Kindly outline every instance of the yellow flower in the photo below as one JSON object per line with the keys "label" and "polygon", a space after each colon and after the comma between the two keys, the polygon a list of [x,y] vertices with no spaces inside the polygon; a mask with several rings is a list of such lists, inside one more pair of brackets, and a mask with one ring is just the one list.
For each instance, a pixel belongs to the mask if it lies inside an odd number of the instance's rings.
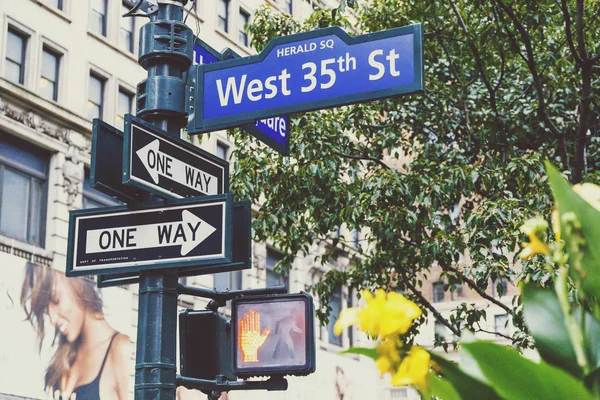
{"label": "yellow flower", "polygon": [[521,244],[524,248],[520,255],[520,259],[529,259],[538,254],[548,254],[548,249],[544,242],[540,240],[538,235],[545,235],[548,224],[540,215],[525,222],[520,229],[522,233],[526,234],[529,238],[529,242]]}
{"label": "yellow flower", "polygon": [[401,340],[397,337],[384,340],[378,345],[377,350],[379,357],[376,361],[376,367],[380,370],[381,374],[389,373],[393,372],[400,362],[400,356],[398,348],[402,346]]}
{"label": "yellow flower", "polygon": [[364,332],[373,337],[378,337],[380,324],[385,317],[383,314],[386,303],[386,294],[384,290],[378,288],[374,297],[369,291],[363,290],[362,295],[366,301],[366,305],[360,309],[358,313],[359,325],[359,329]]}
{"label": "yellow flower", "polygon": [[388,300],[385,306],[384,313],[384,317],[380,325],[380,335],[384,337],[395,334],[404,334],[409,330],[412,324],[413,320],[421,316],[422,312],[420,308],[413,302],[407,299],[403,296],[394,292],[390,292],[388,295]]}
{"label": "yellow flower", "polygon": [[393,371],[393,366],[389,358],[385,357],[379,357],[375,362],[376,366],[383,376],[383,374],[394,372]]}
{"label": "yellow flower", "polygon": [[522,243],[522,245],[524,248],[520,255],[520,259],[530,259],[534,256],[538,254],[547,254],[548,250],[547,246],[535,235],[530,235],[529,237],[530,241]]}
{"label": "yellow flower", "polygon": [[340,315],[334,326],[334,334],[339,335],[347,326],[358,324],[360,330],[368,334],[373,337],[388,337],[397,334],[404,334],[410,327],[414,319],[418,318],[422,313],[416,304],[399,294],[393,292],[388,294],[382,289],[378,289],[374,296],[368,291],[363,291],[362,294],[366,301],[366,306],[359,308],[351,308],[343,310]]}
{"label": "yellow flower", "polygon": [[339,336],[346,327],[358,324],[359,322],[358,315],[359,309],[355,307],[347,308],[342,310],[339,315],[337,320],[334,326],[334,335]]}
{"label": "yellow flower", "polygon": [[402,361],[396,373],[392,377],[391,384],[395,386],[413,385],[422,387],[427,383],[427,376],[429,371],[430,357],[429,353],[425,350],[418,346],[413,346],[410,351],[410,352]]}

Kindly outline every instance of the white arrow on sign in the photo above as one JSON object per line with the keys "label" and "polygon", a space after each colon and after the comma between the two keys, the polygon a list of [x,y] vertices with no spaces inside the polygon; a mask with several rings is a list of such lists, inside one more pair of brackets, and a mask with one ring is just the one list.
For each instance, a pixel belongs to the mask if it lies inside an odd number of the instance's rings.
{"label": "white arrow on sign", "polygon": [[86,254],[150,248],[174,246],[181,245],[181,255],[184,256],[210,236],[216,229],[189,211],[182,210],[182,221],[142,225],[89,230],[86,237]]}
{"label": "white arrow on sign", "polygon": [[214,194],[218,194],[218,183],[216,177],[158,150],[161,142],[157,139],[137,151],[136,153],[149,173],[155,184],[159,183],[159,176],[165,176],[178,183],[208,195]]}

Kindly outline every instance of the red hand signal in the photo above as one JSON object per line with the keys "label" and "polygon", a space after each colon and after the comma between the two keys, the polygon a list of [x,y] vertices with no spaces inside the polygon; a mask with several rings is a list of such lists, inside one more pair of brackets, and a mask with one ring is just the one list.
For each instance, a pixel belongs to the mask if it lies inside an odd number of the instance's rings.
{"label": "red hand signal", "polygon": [[264,343],[271,330],[266,327],[262,334],[260,332],[260,313],[256,313],[254,310],[250,310],[250,312],[244,313],[244,317],[239,320],[238,329],[238,345],[242,352],[242,362],[258,362],[258,350]]}

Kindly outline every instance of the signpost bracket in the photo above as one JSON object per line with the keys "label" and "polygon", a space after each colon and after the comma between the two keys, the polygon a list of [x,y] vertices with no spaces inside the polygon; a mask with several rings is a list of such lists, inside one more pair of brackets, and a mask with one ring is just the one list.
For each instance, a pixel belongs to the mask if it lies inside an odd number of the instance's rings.
{"label": "signpost bracket", "polygon": [[239,297],[250,296],[256,296],[274,294],[282,294],[287,293],[287,287],[284,285],[270,286],[265,288],[238,290],[219,291],[195,287],[178,284],[177,287],[178,294],[184,294],[199,297],[208,298],[212,300],[207,306],[207,310],[216,311],[217,308],[225,306],[226,301]]}
{"label": "signpost bracket", "polygon": [[230,381],[222,376],[217,376],[215,380],[208,380],[188,377],[177,375],[176,380],[178,386],[183,386],[190,389],[199,389],[197,390],[220,392],[235,390],[257,390],[280,391],[287,391],[288,383],[285,378],[276,376],[264,381]]}

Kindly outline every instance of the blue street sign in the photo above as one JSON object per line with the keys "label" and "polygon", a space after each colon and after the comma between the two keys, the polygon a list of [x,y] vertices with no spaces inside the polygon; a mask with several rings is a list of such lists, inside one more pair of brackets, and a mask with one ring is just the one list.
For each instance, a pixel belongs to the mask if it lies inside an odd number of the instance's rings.
{"label": "blue street sign", "polygon": [[[222,61],[226,59],[222,57],[224,56],[206,43],[200,39],[196,37],[193,50],[193,63],[197,65],[201,65],[210,64]],[[233,53],[236,55],[231,57],[227,59],[238,58],[237,54]]]}
{"label": "blue street sign", "polygon": [[239,126],[283,114],[297,113],[349,104],[415,92],[423,90],[422,28],[419,24],[355,37],[351,37],[340,28],[334,27],[273,39],[259,55],[197,67],[194,125],[187,128],[193,134]]}
{"label": "blue street sign", "polygon": [[[256,120],[242,128],[275,150],[282,154],[287,156],[289,153],[289,117],[285,116],[278,116],[274,118]],[[199,38],[196,38],[194,46],[194,64],[201,65],[213,64],[221,61],[239,59],[239,55],[229,48],[220,53]],[[193,121],[193,114],[189,113]],[[194,126],[191,121],[189,126]],[[188,132],[193,134],[195,132]]]}

